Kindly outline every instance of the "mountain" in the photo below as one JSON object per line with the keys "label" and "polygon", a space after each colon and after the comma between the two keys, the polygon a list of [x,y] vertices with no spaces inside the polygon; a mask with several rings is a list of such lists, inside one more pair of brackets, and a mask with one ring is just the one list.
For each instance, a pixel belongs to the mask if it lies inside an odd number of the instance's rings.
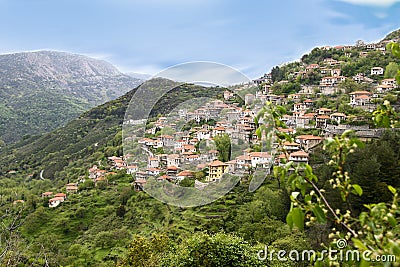
{"label": "mountain", "polygon": [[117,98],[140,84],[141,80],[121,73],[109,63],[84,56],[62,52],[45,51],[27,52],[12,54],[0,55],[0,139],[8,143],[17,141],[25,135],[32,135],[50,131],[64,124],[90,108]]}
{"label": "mountain", "polygon": [[129,72],[125,74],[128,75],[134,78],[140,79],[143,80],[147,80],[151,78],[152,76],[153,75],[143,73]]}

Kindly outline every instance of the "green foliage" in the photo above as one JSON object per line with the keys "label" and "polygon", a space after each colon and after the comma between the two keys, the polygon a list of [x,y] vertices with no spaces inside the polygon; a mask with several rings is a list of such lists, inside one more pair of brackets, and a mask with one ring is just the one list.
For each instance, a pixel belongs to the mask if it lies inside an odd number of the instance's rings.
{"label": "green foliage", "polygon": [[[392,43],[394,42],[390,43],[389,43],[386,48],[391,51],[394,56],[398,59],[400,59],[400,47],[398,43]],[[397,70],[396,79],[398,84],[400,84],[400,70],[398,69]],[[391,71],[394,71],[394,68],[392,68]],[[398,67],[398,65],[396,66]]]}
{"label": "green foliage", "polygon": [[231,156],[231,145],[230,138],[228,134],[222,134],[214,137],[213,140],[215,142],[216,148],[218,152],[218,159],[221,161],[226,162],[230,160]]}
{"label": "green foliage", "polygon": [[290,82],[286,83],[282,83],[284,84],[276,83],[271,87],[271,88],[274,94],[284,94],[286,95],[299,92],[301,90],[301,86],[299,83],[295,82]]}
{"label": "green foliage", "polygon": [[124,258],[117,266],[120,267],[136,267],[159,266],[160,261],[165,257],[166,252],[169,248],[169,239],[166,235],[158,234],[160,235],[154,234],[150,239],[140,236],[135,236],[128,249],[127,255]]}
{"label": "green foliage", "polygon": [[355,91],[363,91],[367,89],[368,85],[366,84],[361,84],[357,83],[352,79],[346,79],[345,81],[341,82],[338,84],[338,88],[339,88],[345,92],[347,94],[348,94]]}
{"label": "green foliage", "polygon": [[399,115],[393,108],[390,104],[390,102],[386,100],[382,105],[378,105],[377,109],[373,112],[373,120],[376,126],[381,127],[387,128],[392,127],[398,127],[399,125]]}
{"label": "green foliage", "polygon": [[197,233],[192,236],[183,240],[183,242],[175,248],[173,252],[168,253],[162,261],[161,266],[191,267],[212,266],[264,266],[263,262],[257,259],[257,248],[250,245],[243,239],[234,235],[222,233],[218,233],[214,235],[210,235],[203,233]]}
{"label": "green foliage", "polygon": [[386,66],[384,74],[385,79],[386,78],[395,78],[399,71],[399,67],[397,63],[393,62],[391,62]]}

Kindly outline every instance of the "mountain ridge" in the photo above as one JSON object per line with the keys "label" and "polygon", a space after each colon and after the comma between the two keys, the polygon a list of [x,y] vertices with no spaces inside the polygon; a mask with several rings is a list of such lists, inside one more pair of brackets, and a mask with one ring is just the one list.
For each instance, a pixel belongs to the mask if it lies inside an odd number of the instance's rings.
{"label": "mountain ridge", "polygon": [[7,143],[15,142],[27,134],[38,134],[50,131],[64,124],[88,109],[117,98],[140,84],[142,80],[125,75],[110,63],[100,60],[81,55],[64,52],[48,51],[38,51],[34,52],[24,52],[0,55],[0,99],[4,102],[0,104],[0,140],[3,139]]}

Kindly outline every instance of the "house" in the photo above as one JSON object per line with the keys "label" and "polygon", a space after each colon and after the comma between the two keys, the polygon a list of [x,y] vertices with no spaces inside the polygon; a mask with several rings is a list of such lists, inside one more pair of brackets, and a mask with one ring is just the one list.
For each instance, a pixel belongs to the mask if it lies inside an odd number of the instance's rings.
{"label": "house", "polygon": [[173,137],[169,135],[161,135],[158,137],[158,141],[162,143],[163,145],[164,146],[169,147],[173,147],[174,145],[174,137]]}
{"label": "house", "polygon": [[351,93],[350,94],[350,105],[354,106],[357,105],[361,106],[366,104],[370,102],[370,95],[372,95],[373,94],[367,91],[355,91]]}
{"label": "house", "polygon": [[183,145],[183,152],[188,152],[195,153],[196,151],[196,150],[195,146],[191,145]]}
{"label": "house", "polygon": [[175,166],[179,167],[181,163],[181,156],[178,154],[171,154],[167,155],[167,166]]}
{"label": "house", "polygon": [[301,112],[307,110],[307,106],[306,103],[295,103],[293,107],[293,111],[296,112]]}
{"label": "house", "polygon": [[213,150],[208,151],[207,155],[205,156],[207,156],[207,160],[212,161],[218,158],[218,154],[219,152],[217,150],[213,149]]}
{"label": "house", "polygon": [[296,119],[295,123],[297,128],[306,128],[310,127],[310,122],[314,120],[314,114],[312,113],[306,113],[306,114],[298,116]]}
{"label": "house", "polygon": [[346,77],[344,76],[327,76],[322,78],[321,77],[320,86],[334,86],[341,82],[345,81]]}
{"label": "house", "polygon": [[336,121],[339,125],[341,122],[342,121],[346,119],[346,115],[342,113],[333,113],[330,115],[330,119],[333,121]]}
{"label": "house", "polygon": [[200,159],[199,155],[193,154],[192,155],[188,155],[185,157],[186,161],[191,162],[198,160],[200,160]]}
{"label": "house", "polygon": [[158,176],[157,181],[172,181],[172,178],[170,176],[166,175],[163,175],[159,177]]}
{"label": "house", "polygon": [[225,163],[218,160],[215,160],[209,164],[209,175],[206,180],[210,182],[213,181],[220,180],[218,179],[222,178],[223,174],[228,172],[228,164]]}
{"label": "house", "polygon": [[372,68],[371,69],[371,75],[383,75],[384,73],[384,69],[381,67],[374,67]]}
{"label": "house", "polygon": [[381,84],[376,87],[376,91],[379,93],[384,93],[389,91],[393,89],[393,86],[389,85]]}
{"label": "house", "polygon": [[226,128],[222,126],[217,126],[219,127],[215,127],[213,130],[213,136],[215,136],[226,133]]}
{"label": "house", "polygon": [[289,142],[287,141],[283,143],[283,146],[284,150],[288,151],[289,153],[294,152],[300,150],[300,144],[293,142]]}
{"label": "house", "polygon": [[320,68],[320,72],[322,75],[326,75],[331,72],[331,69],[326,68],[322,68],[321,70]]}
{"label": "house", "polygon": [[365,76],[363,73],[359,73],[357,74],[351,78],[358,83],[366,83],[370,84],[370,83],[374,82],[374,80]]}
{"label": "house", "polygon": [[340,63],[340,62],[334,59],[330,58],[326,58],[323,60],[324,62],[325,63],[332,66],[339,65]]}
{"label": "house", "polygon": [[114,168],[118,170],[124,169],[126,165],[125,161],[120,157],[112,156],[114,157],[108,157],[108,160],[112,163]]}
{"label": "house", "polygon": [[138,170],[138,166],[136,165],[130,165],[126,167],[126,173],[129,174],[133,174],[137,172]]}
{"label": "house", "polygon": [[341,74],[341,69],[337,68],[338,69],[332,69],[331,71],[331,75],[334,77],[339,77]]}
{"label": "house", "polygon": [[289,160],[294,162],[295,163],[308,163],[309,156],[308,153],[307,153],[303,151],[296,151],[298,152],[294,152],[289,155]]}
{"label": "house", "polygon": [[396,88],[397,86],[396,79],[392,78],[388,79],[381,80],[383,81],[381,83],[384,85],[388,85],[394,87],[392,88]]}
{"label": "house", "polygon": [[232,160],[225,163],[228,165],[228,173],[235,173],[236,169],[237,160],[236,162],[236,160]]}
{"label": "house", "polygon": [[267,152],[251,152],[249,154],[251,161],[251,166],[254,167],[260,166],[264,168],[269,168],[271,163],[272,159],[271,155]]}
{"label": "house", "polygon": [[26,201],[19,199],[21,200],[17,200],[13,201],[13,205],[22,204],[26,203],[24,202]]}
{"label": "house", "polygon": [[316,128],[326,128],[328,120],[330,119],[330,117],[326,115],[320,115],[316,117]]}
{"label": "house", "polygon": [[308,72],[314,70],[314,69],[318,69],[319,67],[319,65],[317,64],[310,64],[310,65],[306,67],[306,71]]}
{"label": "house", "polygon": [[326,115],[330,114],[332,110],[327,108],[321,108],[317,110],[317,114],[320,115]]}
{"label": "house", "polygon": [[296,142],[300,144],[301,148],[302,148],[307,151],[317,145],[322,142],[322,138],[318,136],[310,135],[300,135],[296,137]]}
{"label": "house", "polygon": [[178,169],[178,167],[173,165],[171,165],[167,167],[167,175],[170,176],[176,176]]}
{"label": "house", "polygon": [[53,196],[53,192],[45,192],[41,194],[41,197],[44,198]]}
{"label": "house", "polygon": [[66,192],[69,193],[77,193],[78,189],[78,187],[77,183],[70,183],[66,185]]}
{"label": "house", "polygon": [[144,187],[147,182],[147,180],[143,179],[137,179],[133,182],[134,186],[134,190],[137,191],[143,191],[144,189]]}
{"label": "house", "polygon": [[199,130],[196,134],[198,140],[210,139],[211,138],[211,134],[209,130],[205,129],[200,129],[202,130]]}
{"label": "house", "polygon": [[158,158],[156,157],[149,157],[148,160],[148,167],[151,168],[157,168],[159,167],[159,163],[160,163]]}
{"label": "house", "polygon": [[314,101],[310,99],[307,99],[303,102],[306,106],[306,108],[312,108],[314,105]]}
{"label": "house", "polygon": [[229,100],[229,99],[234,97],[234,93],[228,90],[225,90],[224,93],[224,98],[225,100]]}
{"label": "house", "polygon": [[100,170],[97,165],[93,165],[93,167],[88,169],[89,173],[89,178],[92,179],[96,179],[96,178],[104,176],[106,172],[105,170]]}
{"label": "house", "polygon": [[194,177],[194,175],[192,171],[188,170],[185,170],[180,172],[176,175],[176,179],[180,181],[181,181],[186,178],[190,178]]}
{"label": "house", "polygon": [[147,175],[154,176],[159,175],[161,172],[161,170],[157,168],[147,168],[146,171]]}
{"label": "house", "polygon": [[65,198],[63,197],[56,197],[49,199],[48,204],[49,202],[49,207],[52,208],[52,207],[56,207],[60,204],[65,201]]}
{"label": "house", "polygon": [[236,164],[237,168],[242,169],[247,168],[251,166],[251,158],[248,154],[244,154],[246,155],[243,155],[236,157]]}
{"label": "house", "polygon": [[68,196],[64,193],[58,193],[53,196],[55,197],[60,197],[64,198],[64,201],[67,197]]}

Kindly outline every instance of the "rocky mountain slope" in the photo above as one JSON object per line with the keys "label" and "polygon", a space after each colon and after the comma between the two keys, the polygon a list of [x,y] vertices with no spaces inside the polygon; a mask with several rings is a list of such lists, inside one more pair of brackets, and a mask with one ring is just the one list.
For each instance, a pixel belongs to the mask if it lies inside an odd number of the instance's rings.
{"label": "rocky mountain slope", "polygon": [[25,135],[31,135],[50,131],[64,124],[90,108],[117,98],[138,85],[142,80],[123,74],[110,64],[104,61],[91,58],[85,56],[53,51],[39,51],[0,55],[0,139],[8,143],[16,141]]}

